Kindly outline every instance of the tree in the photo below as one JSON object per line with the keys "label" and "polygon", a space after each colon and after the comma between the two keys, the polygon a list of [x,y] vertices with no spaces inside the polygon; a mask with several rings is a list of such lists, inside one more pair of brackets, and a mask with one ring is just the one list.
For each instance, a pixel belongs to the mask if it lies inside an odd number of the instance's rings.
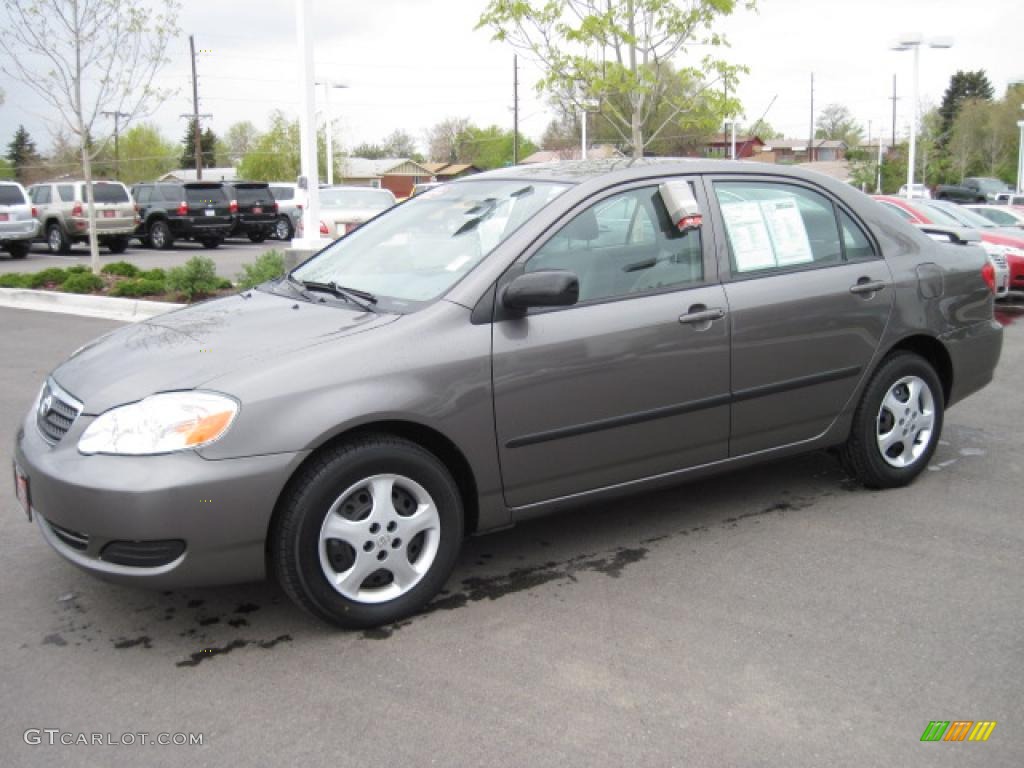
{"label": "tree", "polygon": [[[471,125],[457,137],[457,145],[459,149],[459,161],[472,164],[483,170],[508,166],[512,164],[514,139],[512,131],[503,129],[496,125],[481,128]],[[519,158],[534,152],[538,149],[530,140],[520,135],[519,140]]]}
{"label": "tree", "polygon": [[36,149],[35,143],[23,125],[19,126],[9,146],[5,158],[14,169],[16,178],[20,182],[25,183],[27,172],[33,169],[33,167],[39,165],[41,159]]}
{"label": "tree", "polygon": [[364,142],[352,148],[350,155],[354,157],[369,159],[380,159],[387,158],[391,156],[388,148],[382,145],[368,142]]}
{"label": "tree", "polygon": [[777,139],[784,138],[784,133],[776,130],[764,119],[757,119],[747,130],[747,134],[751,136],[756,136],[765,141],[772,139]]}
{"label": "tree", "polygon": [[124,129],[151,110],[166,94],[152,87],[154,77],[167,61],[166,50],[177,31],[174,20],[181,8],[176,0],[163,0],[158,11],[137,0],[2,0],[8,19],[0,31],[0,50],[4,55],[0,70],[28,86],[47,104],[78,143],[86,185],[92,269],[98,274],[100,268],[92,178],[92,160],[106,145],[108,136],[91,146],[87,140],[93,135],[103,112],[121,112],[120,127]]}
{"label": "tree", "polygon": [[984,70],[966,71],[958,70],[952,77],[943,97],[939,110],[942,120],[942,128],[943,144],[950,139],[954,123],[964,103],[970,100],[991,100],[994,94],[994,90]]}
{"label": "tree", "polygon": [[452,163],[465,161],[459,156],[458,147],[458,138],[471,126],[468,118],[449,117],[435,125],[426,131],[426,140],[428,152],[428,157],[430,161]]}
{"label": "tree", "polygon": [[818,139],[843,141],[848,147],[857,147],[863,139],[863,130],[846,106],[834,103],[825,107],[817,118],[815,135]]}
{"label": "tree", "polygon": [[[633,157],[642,157],[645,149],[666,128],[694,106],[694,99],[716,82],[734,89],[736,78],[743,69],[707,54],[698,66],[675,71],[669,64],[691,45],[726,46],[726,38],[712,29],[719,18],[732,14],[738,4],[752,10],[755,0],[686,0],[681,4],[673,0],[629,0],[613,3],[608,0],[490,0],[476,27],[491,27],[494,40],[506,41],[537,59],[546,73],[536,87],[547,91],[568,108],[580,109],[600,102],[620,139],[632,149]],[[673,79],[684,83],[674,99],[670,94]]]}
{"label": "tree", "polygon": [[[179,160],[179,167],[185,169],[196,167],[195,150],[195,140],[196,120],[190,117],[182,144],[183,148]],[[202,164],[203,168],[216,167],[216,151],[217,137],[208,126],[200,135],[200,148],[202,156]]]}
{"label": "tree", "polygon": [[135,125],[120,137],[120,179],[128,184],[152,180],[176,168],[179,159],[177,146],[162,135],[156,125],[149,123]]}
{"label": "tree", "polygon": [[423,157],[417,150],[416,143],[412,136],[401,129],[397,129],[384,139],[382,147],[387,153],[387,157],[404,158],[408,158],[418,161],[422,161]]}
{"label": "tree", "polygon": [[223,162],[228,162],[236,166],[243,156],[253,148],[260,136],[259,132],[253,123],[249,121],[242,121],[232,124],[227,130],[223,139],[216,148],[216,155]]}
{"label": "tree", "polygon": [[300,139],[298,122],[294,120],[289,121],[281,111],[277,110],[270,114],[270,127],[258,137],[252,147],[243,157],[238,166],[238,173],[242,178],[262,180],[283,180],[296,178],[300,172]]}

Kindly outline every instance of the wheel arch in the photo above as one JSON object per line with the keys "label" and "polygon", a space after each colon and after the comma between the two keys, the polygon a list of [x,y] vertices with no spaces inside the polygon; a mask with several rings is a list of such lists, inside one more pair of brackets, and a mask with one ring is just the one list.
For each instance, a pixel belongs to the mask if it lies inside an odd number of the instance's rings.
{"label": "wheel arch", "polygon": [[266,543],[268,557],[271,544],[271,535],[283,510],[281,502],[292,482],[315,457],[337,445],[370,434],[384,434],[405,439],[428,451],[441,461],[450,472],[458,488],[464,511],[464,535],[470,535],[477,530],[479,518],[479,505],[476,479],[471,466],[463,451],[449,438],[435,429],[416,422],[392,419],[374,421],[358,425],[331,436],[315,448],[293,471],[279,493],[267,528]]}
{"label": "wheel arch", "polygon": [[937,338],[923,334],[915,334],[901,339],[891,346],[882,359],[897,351],[907,351],[918,355],[926,360],[932,367],[939,378],[943,391],[943,403],[949,403],[953,386],[953,368],[952,359],[946,347]]}

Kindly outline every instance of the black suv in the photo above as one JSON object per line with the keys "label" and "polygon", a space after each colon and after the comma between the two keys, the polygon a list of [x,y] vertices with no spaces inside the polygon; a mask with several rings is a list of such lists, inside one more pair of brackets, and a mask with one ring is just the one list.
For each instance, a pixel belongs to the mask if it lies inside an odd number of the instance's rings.
{"label": "black suv", "polygon": [[236,213],[234,228],[229,234],[233,236],[246,236],[254,243],[261,243],[274,233],[277,222],[278,206],[267,182],[234,181],[225,183],[225,187],[231,199],[232,210]]}
{"label": "black suv", "polygon": [[227,190],[223,182],[174,182],[139,183],[132,188],[141,221],[135,233],[143,245],[161,249],[170,249],[177,238],[197,241],[207,248],[216,248],[234,227],[235,219]]}

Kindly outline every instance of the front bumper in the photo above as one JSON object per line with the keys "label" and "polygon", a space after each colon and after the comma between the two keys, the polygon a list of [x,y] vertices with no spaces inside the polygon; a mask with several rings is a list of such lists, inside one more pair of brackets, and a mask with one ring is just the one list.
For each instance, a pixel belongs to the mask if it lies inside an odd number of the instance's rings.
{"label": "front bumper", "polygon": [[[175,588],[245,582],[265,577],[265,541],[276,499],[306,453],[287,453],[222,460],[205,460],[193,451],[146,457],[80,455],[76,443],[92,417],[80,416],[62,440],[53,447],[44,440],[35,425],[34,411],[28,414],[15,441],[15,462],[28,477],[33,515],[46,541],[67,560],[103,579],[158,588]],[[169,561],[146,567],[110,562],[104,553],[126,545],[169,541],[184,542],[184,551]]]}

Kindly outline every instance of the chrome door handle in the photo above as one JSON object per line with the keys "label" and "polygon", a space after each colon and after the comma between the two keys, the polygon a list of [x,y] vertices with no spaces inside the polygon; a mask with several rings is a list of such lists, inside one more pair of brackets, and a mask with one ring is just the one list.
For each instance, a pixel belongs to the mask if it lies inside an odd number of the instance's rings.
{"label": "chrome door handle", "polygon": [[690,324],[707,323],[724,318],[726,313],[724,309],[718,308],[706,309],[698,306],[691,307],[689,312],[678,317],[680,323],[685,324]]}
{"label": "chrome door handle", "polygon": [[889,284],[884,281],[878,280],[873,281],[866,278],[862,278],[857,283],[849,288],[849,291],[854,294],[868,294],[875,293],[883,289]]}

